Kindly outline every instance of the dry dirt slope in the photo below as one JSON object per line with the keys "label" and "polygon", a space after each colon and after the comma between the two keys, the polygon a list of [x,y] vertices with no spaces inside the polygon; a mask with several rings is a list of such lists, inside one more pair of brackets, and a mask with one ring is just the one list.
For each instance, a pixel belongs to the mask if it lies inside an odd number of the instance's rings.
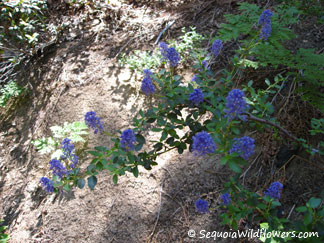
{"label": "dry dirt slope", "polygon": [[[46,195],[38,183],[40,177],[44,175],[48,169],[48,157],[38,155],[34,149],[29,145],[32,134],[36,137],[48,134],[50,126],[81,120],[87,111],[94,110],[102,119],[106,130],[112,132],[129,127],[133,116],[141,108],[145,109],[151,105],[142,95],[138,96],[138,84],[135,75],[126,68],[119,68],[115,60],[107,58],[107,52],[103,46],[92,48],[90,42],[83,44],[71,42],[65,45],[54,53],[42,67],[44,71],[35,70],[34,79],[43,80],[31,84],[34,93],[23,100],[11,119],[5,119],[1,131],[1,201],[0,213],[9,225],[9,233],[11,237],[10,243],[33,242],[142,242],[148,241],[157,242],[191,242],[187,235],[189,229],[220,230],[219,221],[217,215],[200,215],[195,212],[194,201],[200,197],[209,198],[208,193],[213,193],[209,197],[217,198],[223,178],[227,176],[227,170],[215,175],[207,172],[220,170],[216,157],[196,158],[187,151],[181,156],[172,153],[166,154],[159,159],[159,165],[151,171],[141,170],[139,178],[128,175],[120,178],[118,185],[113,185],[111,178],[106,172],[99,175],[99,181],[94,191],[87,189],[80,190],[58,197]],[[102,135],[90,134],[90,147],[98,144],[109,146],[109,138]],[[218,203],[211,201],[213,207]]]}

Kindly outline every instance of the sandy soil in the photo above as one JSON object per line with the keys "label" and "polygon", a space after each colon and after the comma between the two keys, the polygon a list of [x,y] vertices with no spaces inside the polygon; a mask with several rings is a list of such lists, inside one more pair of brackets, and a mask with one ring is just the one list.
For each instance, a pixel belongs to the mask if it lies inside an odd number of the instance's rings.
{"label": "sandy soil", "polygon": [[[10,224],[9,233],[11,237],[10,243],[33,242],[143,242],[147,241],[160,242],[189,242],[188,229],[203,230],[219,229],[219,221],[215,215],[200,215],[195,212],[194,203],[198,198],[217,198],[222,184],[222,177],[226,176],[226,169],[217,175],[219,169],[218,157],[196,158],[188,150],[182,155],[170,152],[158,158],[159,165],[148,171],[141,169],[139,179],[130,174],[120,178],[118,185],[113,185],[111,176],[107,173],[103,173],[98,177],[99,181],[94,191],[77,189],[72,192],[60,196],[48,195],[43,191],[38,182],[48,169],[48,157],[39,155],[34,149],[28,146],[31,135],[25,128],[33,124],[37,129],[35,137],[49,134],[49,126],[62,125],[65,121],[70,122],[83,119],[85,113],[91,110],[96,111],[101,118],[107,131],[112,132],[130,127],[133,115],[141,108],[145,109],[150,106],[150,101],[138,93],[140,82],[136,81],[136,75],[125,68],[119,68],[116,62],[105,55],[105,49],[97,48],[93,50],[84,44],[71,42],[53,55],[48,62],[57,63],[61,59],[60,70],[52,69],[41,76],[50,81],[45,86],[49,91],[46,105],[39,104],[41,108],[36,115],[31,103],[23,103],[17,111],[14,121],[16,129],[8,132],[2,131],[1,135],[8,144],[2,144],[5,166],[11,160],[16,159],[16,165],[11,164],[2,176],[1,197],[1,214],[7,215],[6,219]],[[103,135],[91,134],[89,146],[110,144],[110,139]],[[41,100],[32,100],[37,105]],[[5,147],[10,148],[12,144],[10,151],[4,151]],[[37,121],[29,118],[40,117]],[[23,159],[27,159],[28,163],[23,164]],[[218,201],[211,201],[215,206]],[[14,144],[25,144],[18,147]],[[20,165],[19,170],[14,167]],[[9,140],[10,135],[14,140]],[[215,171],[216,175],[210,172]]]}

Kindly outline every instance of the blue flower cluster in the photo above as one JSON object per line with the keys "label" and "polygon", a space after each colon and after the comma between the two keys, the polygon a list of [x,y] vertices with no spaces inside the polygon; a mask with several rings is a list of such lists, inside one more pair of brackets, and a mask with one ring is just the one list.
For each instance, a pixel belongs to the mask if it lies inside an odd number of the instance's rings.
{"label": "blue flower cluster", "polygon": [[54,176],[57,176],[62,179],[65,174],[66,176],[69,172],[66,168],[60,161],[56,159],[52,159],[49,163],[51,165],[50,168],[53,172],[52,172]]}
{"label": "blue flower cluster", "polygon": [[198,75],[196,74],[195,74],[192,79],[192,81],[196,82],[196,84],[198,80],[196,79],[198,79]]}
{"label": "blue flower cluster", "polygon": [[208,202],[202,199],[198,199],[195,203],[196,210],[201,213],[205,213],[209,212]]}
{"label": "blue flower cluster", "polygon": [[266,40],[270,37],[271,33],[271,16],[274,14],[269,10],[267,9],[261,14],[258,23],[260,25],[262,25],[262,29],[260,35],[260,39],[262,39]]}
{"label": "blue flower cluster", "polygon": [[79,157],[75,154],[75,149],[74,144],[72,144],[70,139],[66,138],[62,141],[61,146],[62,150],[63,148],[63,155],[61,157],[62,160],[69,159],[72,163],[70,164],[70,168],[75,168],[76,164],[77,165]]}
{"label": "blue flower cluster", "polygon": [[97,114],[93,111],[89,111],[91,112],[87,112],[85,116],[85,122],[87,126],[93,129],[94,129],[94,133],[97,134],[98,131],[102,132],[103,128],[103,126],[100,118],[95,115]]}
{"label": "blue flower cluster", "polygon": [[174,47],[170,47],[170,49],[168,46],[165,42],[161,42],[159,46],[159,50],[160,50],[162,56],[162,60],[166,61],[170,61],[169,62],[172,67],[176,67],[179,63],[180,62],[180,58],[179,54]]}
{"label": "blue flower cluster", "polygon": [[162,56],[162,60],[167,61],[167,54],[168,46],[165,42],[161,42],[159,46],[159,50],[160,50]]}
{"label": "blue flower cluster", "polygon": [[40,180],[40,182],[47,192],[52,193],[53,193],[54,189],[53,185],[53,181],[45,177],[42,177]]}
{"label": "blue flower cluster", "polygon": [[151,77],[153,74],[150,70],[146,69],[144,69],[144,79],[142,80],[142,84],[141,89],[144,94],[147,95],[153,94],[155,91],[155,86],[153,84]]}
{"label": "blue flower cluster", "polygon": [[144,69],[143,72],[144,72],[144,76],[146,77],[150,77],[154,74],[148,69]]}
{"label": "blue flower cluster", "polygon": [[132,129],[127,129],[123,131],[120,138],[121,138],[121,147],[126,150],[134,150],[134,143],[136,142],[136,138],[134,133]]}
{"label": "blue flower cluster", "polygon": [[254,139],[251,138],[247,136],[243,136],[245,137],[238,138],[234,138],[234,142],[235,141],[232,147],[229,152],[230,154],[236,152],[238,152],[243,159],[247,160],[250,156],[254,154],[255,145],[254,143]]}
{"label": "blue flower cluster", "polygon": [[208,61],[207,60],[203,60],[202,63],[203,67],[206,68],[208,67]]}
{"label": "blue flower cluster", "polygon": [[283,190],[283,185],[279,182],[273,182],[270,186],[264,193],[265,196],[268,196],[275,199],[280,199],[281,193],[282,188]]}
{"label": "blue flower cluster", "polygon": [[211,51],[216,58],[219,54],[223,46],[223,44],[221,40],[215,40],[212,45],[211,50]]}
{"label": "blue flower cluster", "polygon": [[225,193],[221,195],[221,199],[226,207],[227,206],[228,206],[232,200],[231,199],[230,194],[226,193]]}
{"label": "blue flower cluster", "polygon": [[198,155],[204,155],[208,153],[214,153],[217,147],[212,138],[207,132],[203,131],[198,133],[194,136],[193,137],[193,143],[192,147],[195,154]]}
{"label": "blue flower cluster", "polygon": [[199,105],[202,101],[203,103],[204,97],[202,91],[198,88],[199,89],[194,89],[194,91],[190,94],[189,99],[189,101],[193,102],[195,105]]}
{"label": "blue flower cluster", "polygon": [[233,89],[233,90],[229,92],[228,96],[226,98],[226,107],[225,112],[227,113],[226,116],[227,117],[231,120],[238,117],[242,118],[244,120],[247,118],[243,115],[241,114],[247,111],[249,107],[244,98],[244,92],[239,89]]}

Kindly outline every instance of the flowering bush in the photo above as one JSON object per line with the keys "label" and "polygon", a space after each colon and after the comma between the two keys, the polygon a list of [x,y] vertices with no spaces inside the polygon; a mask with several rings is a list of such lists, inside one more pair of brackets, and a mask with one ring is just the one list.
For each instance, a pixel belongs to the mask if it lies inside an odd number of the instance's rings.
{"label": "flowering bush", "polygon": [[280,195],[282,188],[283,190],[283,185],[279,182],[273,182],[270,186],[264,193],[264,195],[268,196],[275,199],[280,199]]}
{"label": "flowering bush", "polygon": [[202,199],[198,199],[195,203],[196,210],[201,213],[205,213],[209,212],[208,203],[208,202]]}
{"label": "flowering bush", "polygon": [[[51,159],[50,167],[52,179],[42,177],[41,183],[47,192],[57,192],[63,190],[69,190],[74,186],[85,187],[85,178],[90,189],[94,189],[97,183],[97,175],[104,170],[109,171],[115,184],[119,177],[129,172],[138,177],[138,167],[142,166],[149,171],[156,163],[156,157],[171,150],[177,150],[180,155],[186,149],[198,156],[206,156],[216,154],[222,155],[220,163],[232,169],[237,175],[224,185],[224,191],[220,198],[222,202],[220,206],[226,211],[221,215],[222,223],[237,229],[239,220],[243,219],[254,220],[260,224],[264,220],[268,222],[270,228],[277,229],[284,226],[288,221],[278,217],[279,200],[284,186],[279,182],[273,182],[267,190],[262,193],[252,192],[241,186],[238,179],[242,172],[242,168],[255,153],[255,140],[250,137],[241,135],[250,127],[258,127],[259,131],[266,126],[271,126],[299,144],[300,140],[281,127],[272,116],[273,110],[272,105],[267,100],[269,90],[277,89],[277,83],[283,80],[275,77],[275,85],[266,80],[268,87],[265,91],[255,92],[250,81],[245,89],[239,88],[233,89],[235,76],[241,68],[245,68],[246,58],[246,53],[252,52],[260,44],[272,40],[271,27],[273,23],[279,24],[276,19],[272,22],[271,17],[275,14],[266,9],[263,13],[258,9],[260,15],[258,22],[259,26],[251,28],[247,33],[255,34],[248,41],[244,40],[241,54],[237,59],[233,58],[234,63],[232,73],[224,69],[217,77],[208,67],[208,60],[219,58],[220,53],[226,44],[226,36],[213,42],[209,53],[204,56],[198,56],[194,66],[195,72],[194,81],[183,82],[183,77],[176,75],[176,70],[180,65],[180,56],[176,49],[162,42],[158,45],[161,53],[161,63],[168,62],[167,68],[154,73],[145,68],[141,88],[144,95],[156,96],[159,101],[150,109],[146,111],[140,110],[130,127],[117,135],[107,133],[100,119],[93,110],[85,113],[85,124],[97,134],[103,134],[112,137],[114,145],[110,147],[99,146],[88,152],[94,157],[86,169],[81,170],[79,166],[79,156],[75,151],[74,146],[68,138],[64,138],[61,143],[62,157]],[[196,210],[201,213],[213,212],[204,199],[198,199],[195,203]],[[149,129],[159,134],[160,140],[148,143],[142,134]],[[179,130],[185,130],[185,134],[179,135]],[[142,149],[145,143],[148,149]]]}
{"label": "flowering bush", "polygon": [[264,38],[262,39],[266,40],[270,37],[271,33],[271,17],[273,14],[270,10],[266,9],[261,15],[259,19],[258,24],[262,26],[262,29],[260,34],[260,38]]}
{"label": "flowering bush", "polygon": [[155,91],[155,87],[152,82],[151,76],[153,75],[151,71],[147,69],[145,69],[144,72],[144,79],[142,80],[142,84],[141,89],[144,94],[147,95],[153,94]]}
{"label": "flowering bush", "polygon": [[216,145],[212,138],[207,132],[203,131],[198,133],[191,139],[193,139],[192,150],[198,155],[204,155],[210,153],[214,153],[216,149]]}

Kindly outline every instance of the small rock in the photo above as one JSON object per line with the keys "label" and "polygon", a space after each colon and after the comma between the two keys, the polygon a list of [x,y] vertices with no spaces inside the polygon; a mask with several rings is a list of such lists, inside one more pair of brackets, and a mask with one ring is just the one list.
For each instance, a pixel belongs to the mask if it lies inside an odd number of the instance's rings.
{"label": "small rock", "polygon": [[96,25],[100,24],[100,20],[98,19],[94,19],[92,25],[92,26],[96,26]]}

